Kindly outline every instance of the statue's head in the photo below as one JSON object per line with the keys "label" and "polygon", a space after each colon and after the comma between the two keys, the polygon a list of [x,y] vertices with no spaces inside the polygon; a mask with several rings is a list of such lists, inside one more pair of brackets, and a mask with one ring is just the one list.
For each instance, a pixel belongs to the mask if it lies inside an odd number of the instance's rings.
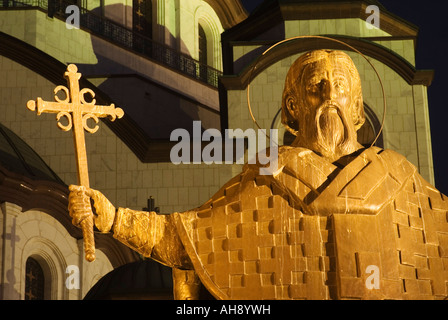
{"label": "statue's head", "polygon": [[330,159],[335,160],[360,148],[357,139],[357,130],[364,124],[365,120],[360,76],[351,58],[342,51],[316,50],[307,53],[298,58],[289,69],[286,79],[282,102],[282,122],[290,132],[297,136],[294,145],[308,148]]}

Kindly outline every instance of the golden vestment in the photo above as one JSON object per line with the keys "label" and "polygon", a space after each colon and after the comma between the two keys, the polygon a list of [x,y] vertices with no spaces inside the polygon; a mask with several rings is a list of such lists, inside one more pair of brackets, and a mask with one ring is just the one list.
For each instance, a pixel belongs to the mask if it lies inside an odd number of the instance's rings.
{"label": "golden vestment", "polygon": [[[448,297],[448,199],[422,178],[412,164],[395,152],[374,147],[363,150],[343,164],[332,164],[308,149],[281,146],[279,150],[279,170],[274,176],[260,176],[258,165],[246,165],[241,173],[226,184],[205,204],[195,210],[164,216],[119,208],[114,228],[114,237],[144,255],[176,268],[194,269],[203,285],[218,299],[442,299]],[[378,286],[374,288],[368,286],[371,265],[379,271]]]}

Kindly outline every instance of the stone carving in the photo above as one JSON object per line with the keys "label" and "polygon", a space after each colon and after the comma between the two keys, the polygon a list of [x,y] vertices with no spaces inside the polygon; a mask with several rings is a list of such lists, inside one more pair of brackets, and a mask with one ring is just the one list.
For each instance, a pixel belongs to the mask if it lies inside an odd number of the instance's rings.
{"label": "stone carving", "polygon": [[358,73],[349,56],[339,51],[319,50],[304,54],[291,66],[286,79],[282,105],[282,123],[297,137],[292,146],[281,146],[278,151],[279,172],[272,176],[259,176],[260,164],[245,165],[241,173],[229,181],[208,201],[200,207],[187,212],[159,215],[153,212],[141,212],[115,207],[99,192],[83,186],[70,186],[70,213],[77,225],[86,217],[84,204],[93,198],[98,216],[94,221],[101,232],[112,232],[115,238],[140,253],[173,268],[176,299],[198,299],[200,282],[217,299],[443,299],[448,297],[448,199],[422,178],[412,164],[396,152],[373,147],[365,149],[357,143],[356,132],[364,122],[361,85]]}

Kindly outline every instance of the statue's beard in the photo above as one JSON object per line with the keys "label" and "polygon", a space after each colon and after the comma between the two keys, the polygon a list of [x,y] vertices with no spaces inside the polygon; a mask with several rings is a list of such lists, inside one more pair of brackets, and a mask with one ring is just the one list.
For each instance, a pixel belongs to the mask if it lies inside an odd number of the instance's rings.
{"label": "statue's beard", "polygon": [[332,105],[324,105],[317,110],[315,120],[315,125],[317,129],[317,142],[322,145],[326,149],[328,149],[331,153],[335,152],[337,148],[342,148],[346,137],[345,123],[343,117],[339,111],[339,107]]}
{"label": "statue's beard", "polygon": [[316,110],[314,120],[310,124],[309,128],[311,132],[308,132],[308,136],[311,137],[312,145],[312,149],[320,154],[333,160],[337,159],[354,151],[356,142],[357,142],[356,131],[347,119],[346,114],[336,102],[331,101],[327,101]]}

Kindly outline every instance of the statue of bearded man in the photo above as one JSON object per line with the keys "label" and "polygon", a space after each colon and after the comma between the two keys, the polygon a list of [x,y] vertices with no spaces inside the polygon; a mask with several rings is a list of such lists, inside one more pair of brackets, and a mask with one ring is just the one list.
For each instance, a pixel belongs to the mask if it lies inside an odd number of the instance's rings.
{"label": "statue of bearded man", "polygon": [[292,65],[287,75],[282,104],[282,123],[297,137],[291,146],[283,146],[278,149],[278,171],[269,176],[259,174],[260,164],[245,165],[241,173],[229,181],[208,201],[200,207],[186,212],[167,215],[116,208],[98,191],[77,186],[70,186],[70,213],[76,226],[84,219],[85,207],[94,199],[97,216],[94,223],[101,232],[112,231],[115,238],[140,253],[173,268],[175,299],[195,299],[199,297],[201,284],[217,299],[442,299],[448,297],[448,199],[420,176],[415,167],[402,156],[392,151],[373,147],[365,149],[357,141],[357,131],[365,121],[360,77],[350,57],[341,51],[319,50],[305,53]]}

